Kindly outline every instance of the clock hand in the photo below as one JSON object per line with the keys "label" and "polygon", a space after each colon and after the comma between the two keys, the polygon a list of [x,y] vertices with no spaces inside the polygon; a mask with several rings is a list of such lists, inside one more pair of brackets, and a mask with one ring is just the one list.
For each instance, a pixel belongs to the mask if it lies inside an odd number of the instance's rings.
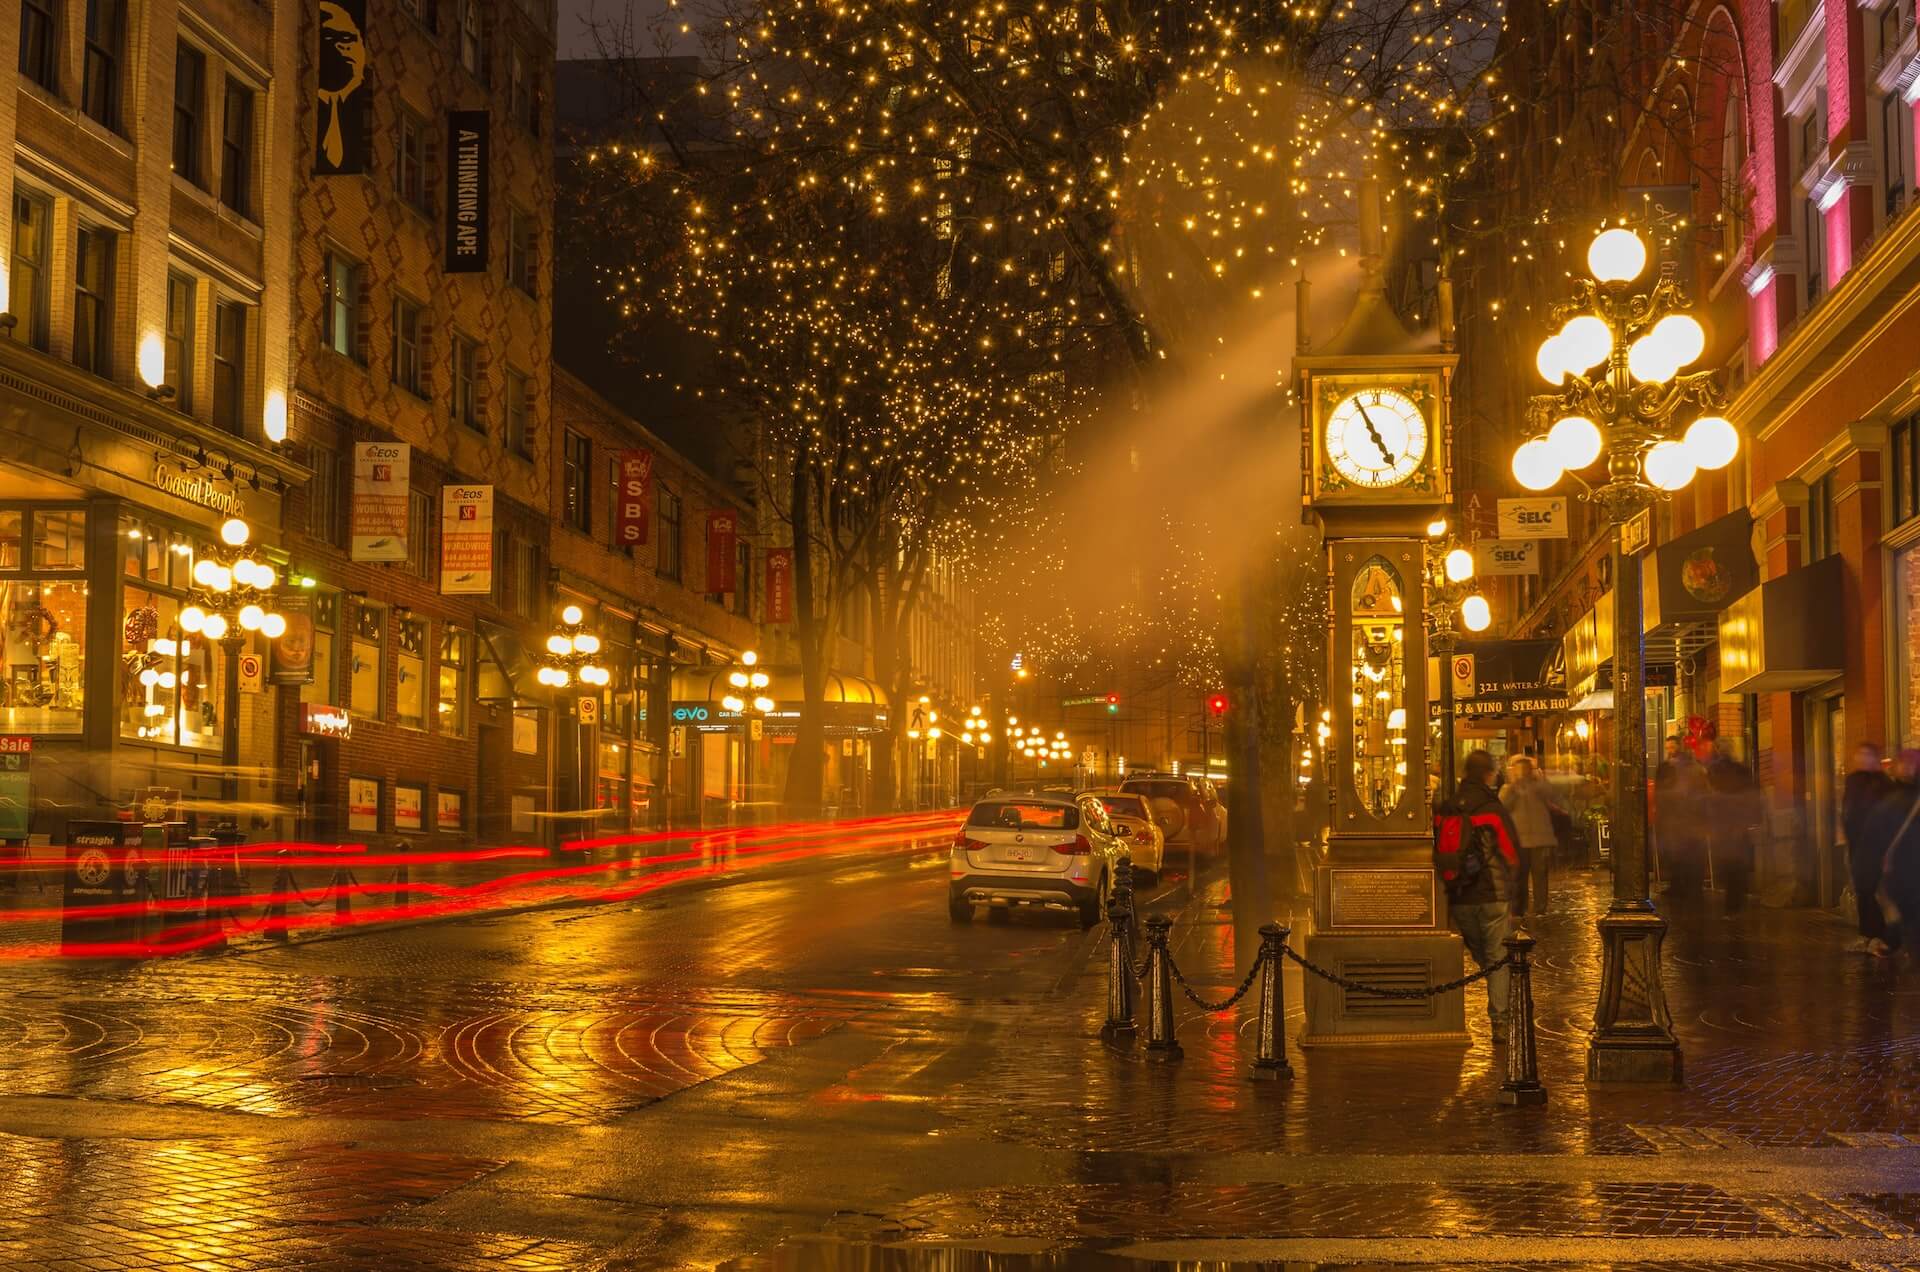
{"label": "clock hand", "polygon": [[1386,463],[1390,466],[1396,463],[1395,458],[1385,445],[1381,435],[1362,404],[1356,400],[1356,404],[1366,425],[1369,435],[1379,449]]}

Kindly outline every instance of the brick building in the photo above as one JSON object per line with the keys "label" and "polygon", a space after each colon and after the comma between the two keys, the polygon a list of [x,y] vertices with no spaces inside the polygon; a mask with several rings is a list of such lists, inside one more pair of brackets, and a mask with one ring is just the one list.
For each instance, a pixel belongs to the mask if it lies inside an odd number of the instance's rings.
{"label": "brick building", "polygon": [[[305,606],[293,633],[312,640],[278,697],[280,803],[295,809],[299,833],[320,837],[534,837],[548,834],[556,724],[552,699],[533,681],[530,653],[552,624],[547,548],[551,498],[552,196],[550,116],[554,17],[550,0],[401,0],[327,7],[301,31],[299,95],[291,132],[296,149],[290,450],[313,475],[287,502],[289,573]],[[443,558],[443,516],[486,514],[477,498],[490,488],[492,529]]]}
{"label": "brick building", "polygon": [[220,817],[222,748],[237,717],[239,760],[253,766],[268,758],[269,699],[228,684],[224,652],[176,626],[190,569],[227,516],[244,516],[261,542],[279,543],[283,492],[306,478],[297,456],[286,449],[293,189],[305,154],[290,145],[303,10],[242,0],[19,1],[0,23],[0,195],[10,222],[0,277],[0,454],[0,641],[0,732],[33,738],[31,828],[9,811],[0,835],[59,834],[66,816],[98,816],[146,802],[143,791],[166,789],[165,803]]}

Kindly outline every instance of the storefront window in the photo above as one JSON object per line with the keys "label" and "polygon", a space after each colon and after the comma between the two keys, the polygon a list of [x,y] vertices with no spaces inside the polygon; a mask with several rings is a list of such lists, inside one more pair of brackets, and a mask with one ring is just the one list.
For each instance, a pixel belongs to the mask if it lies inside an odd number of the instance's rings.
{"label": "storefront window", "polygon": [[445,833],[455,833],[464,829],[464,792],[442,788],[436,792],[436,830]]}
{"label": "storefront window", "polygon": [[16,571],[21,568],[21,548],[24,514],[16,510],[0,510],[0,570]]}
{"label": "storefront window", "polygon": [[437,696],[436,711],[439,731],[456,736],[464,735],[466,729],[467,669],[469,665],[469,635],[461,629],[448,625],[443,630],[437,674]]}
{"label": "storefront window", "polygon": [[87,593],[85,583],[16,579],[0,580],[0,615],[4,644],[4,681],[0,683],[0,717],[9,731],[40,734],[77,734],[83,731],[85,644]]}
{"label": "storefront window", "polygon": [[221,747],[220,689],[223,653],[216,643],[186,636],[177,625],[182,598],[130,584],[124,589],[122,673],[120,736],[211,750]]}
{"label": "storefront window", "polygon": [[350,653],[349,680],[349,709],[357,719],[382,719],[386,614],[383,608],[362,603],[357,608]]}
{"label": "storefront window", "polygon": [[1896,724],[1903,747],[1920,746],[1920,701],[1915,698],[1920,692],[1920,544],[1898,552],[1895,564],[1895,583],[1897,618],[1894,657],[1897,669],[1900,711]]}
{"label": "storefront window", "polygon": [[426,724],[425,649],[427,626],[424,620],[406,619],[397,624],[396,689],[396,720],[403,726],[425,729]]}
{"label": "storefront window", "polygon": [[611,739],[603,732],[599,746],[596,808],[608,810],[618,817],[627,801],[626,792],[628,749],[624,741],[616,738]]}
{"label": "storefront window", "polygon": [[421,785],[409,783],[396,784],[394,791],[394,830],[399,831],[418,831],[423,828],[425,789]]}
{"label": "storefront window", "polygon": [[[337,661],[339,597],[337,593],[316,592],[303,597],[304,618],[301,607],[283,606],[289,622],[288,631],[277,644],[284,648],[290,639],[297,641],[304,635],[310,647],[311,680],[299,686],[299,698],[304,703],[332,706],[338,703]],[[300,630],[303,626],[312,629],[304,633]]]}
{"label": "storefront window", "polygon": [[80,571],[84,569],[87,513],[83,510],[35,510],[31,517],[33,544],[33,569],[40,571]]}
{"label": "storefront window", "polygon": [[380,783],[378,779],[363,777],[350,777],[348,783],[348,829],[356,831],[378,831],[379,825]]}

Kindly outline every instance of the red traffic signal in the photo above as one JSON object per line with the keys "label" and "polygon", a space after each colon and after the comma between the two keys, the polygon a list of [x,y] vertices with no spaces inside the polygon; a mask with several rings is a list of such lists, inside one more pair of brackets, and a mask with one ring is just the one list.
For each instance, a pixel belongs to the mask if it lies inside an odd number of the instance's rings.
{"label": "red traffic signal", "polygon": [[1228,697],[1222,693],[1217,693],[1210,696],[1208,700],[1208,708],[1211,714],[1217,717],[1225,714],[1229,705]]}
{"label": "red traffic signal", "polygon": [[1106,698],[1107,708],[1110,714],[1117,713],[1119,701],[1119,695],[1116,693],[1109,693]]}

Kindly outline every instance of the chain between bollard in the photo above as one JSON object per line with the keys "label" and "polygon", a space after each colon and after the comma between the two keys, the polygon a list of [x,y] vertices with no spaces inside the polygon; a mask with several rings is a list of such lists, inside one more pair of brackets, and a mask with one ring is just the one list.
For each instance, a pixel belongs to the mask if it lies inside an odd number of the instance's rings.
{"label": "chain between bollard", "polygon": [[1236,990],[1226,998],[1216,1003],[1202,999],[1193,989],[1169,953],[1167,957],[1167,966],[1173,978],[1187,999],[1206,1012],[1214,1013],[1226,1011],[1240,1002],[1250,990],[1266,959],[1266,952],[1264,948],[1257,953],[1247,974]]}
{"label": "chain between bollard", "polygon": [[1321,967],[1284,945],[1282,953],[1307,971],[1343,989],[1387,998],[1412,1000],[1433,997],[1460,989],[1484,979],[1503,969],[1515,964],[1515,957],[1510,954],[1480,968],[1474,972],[1452,981],[1417,989],[1392,989],[1367,985],[1350,979]]}

